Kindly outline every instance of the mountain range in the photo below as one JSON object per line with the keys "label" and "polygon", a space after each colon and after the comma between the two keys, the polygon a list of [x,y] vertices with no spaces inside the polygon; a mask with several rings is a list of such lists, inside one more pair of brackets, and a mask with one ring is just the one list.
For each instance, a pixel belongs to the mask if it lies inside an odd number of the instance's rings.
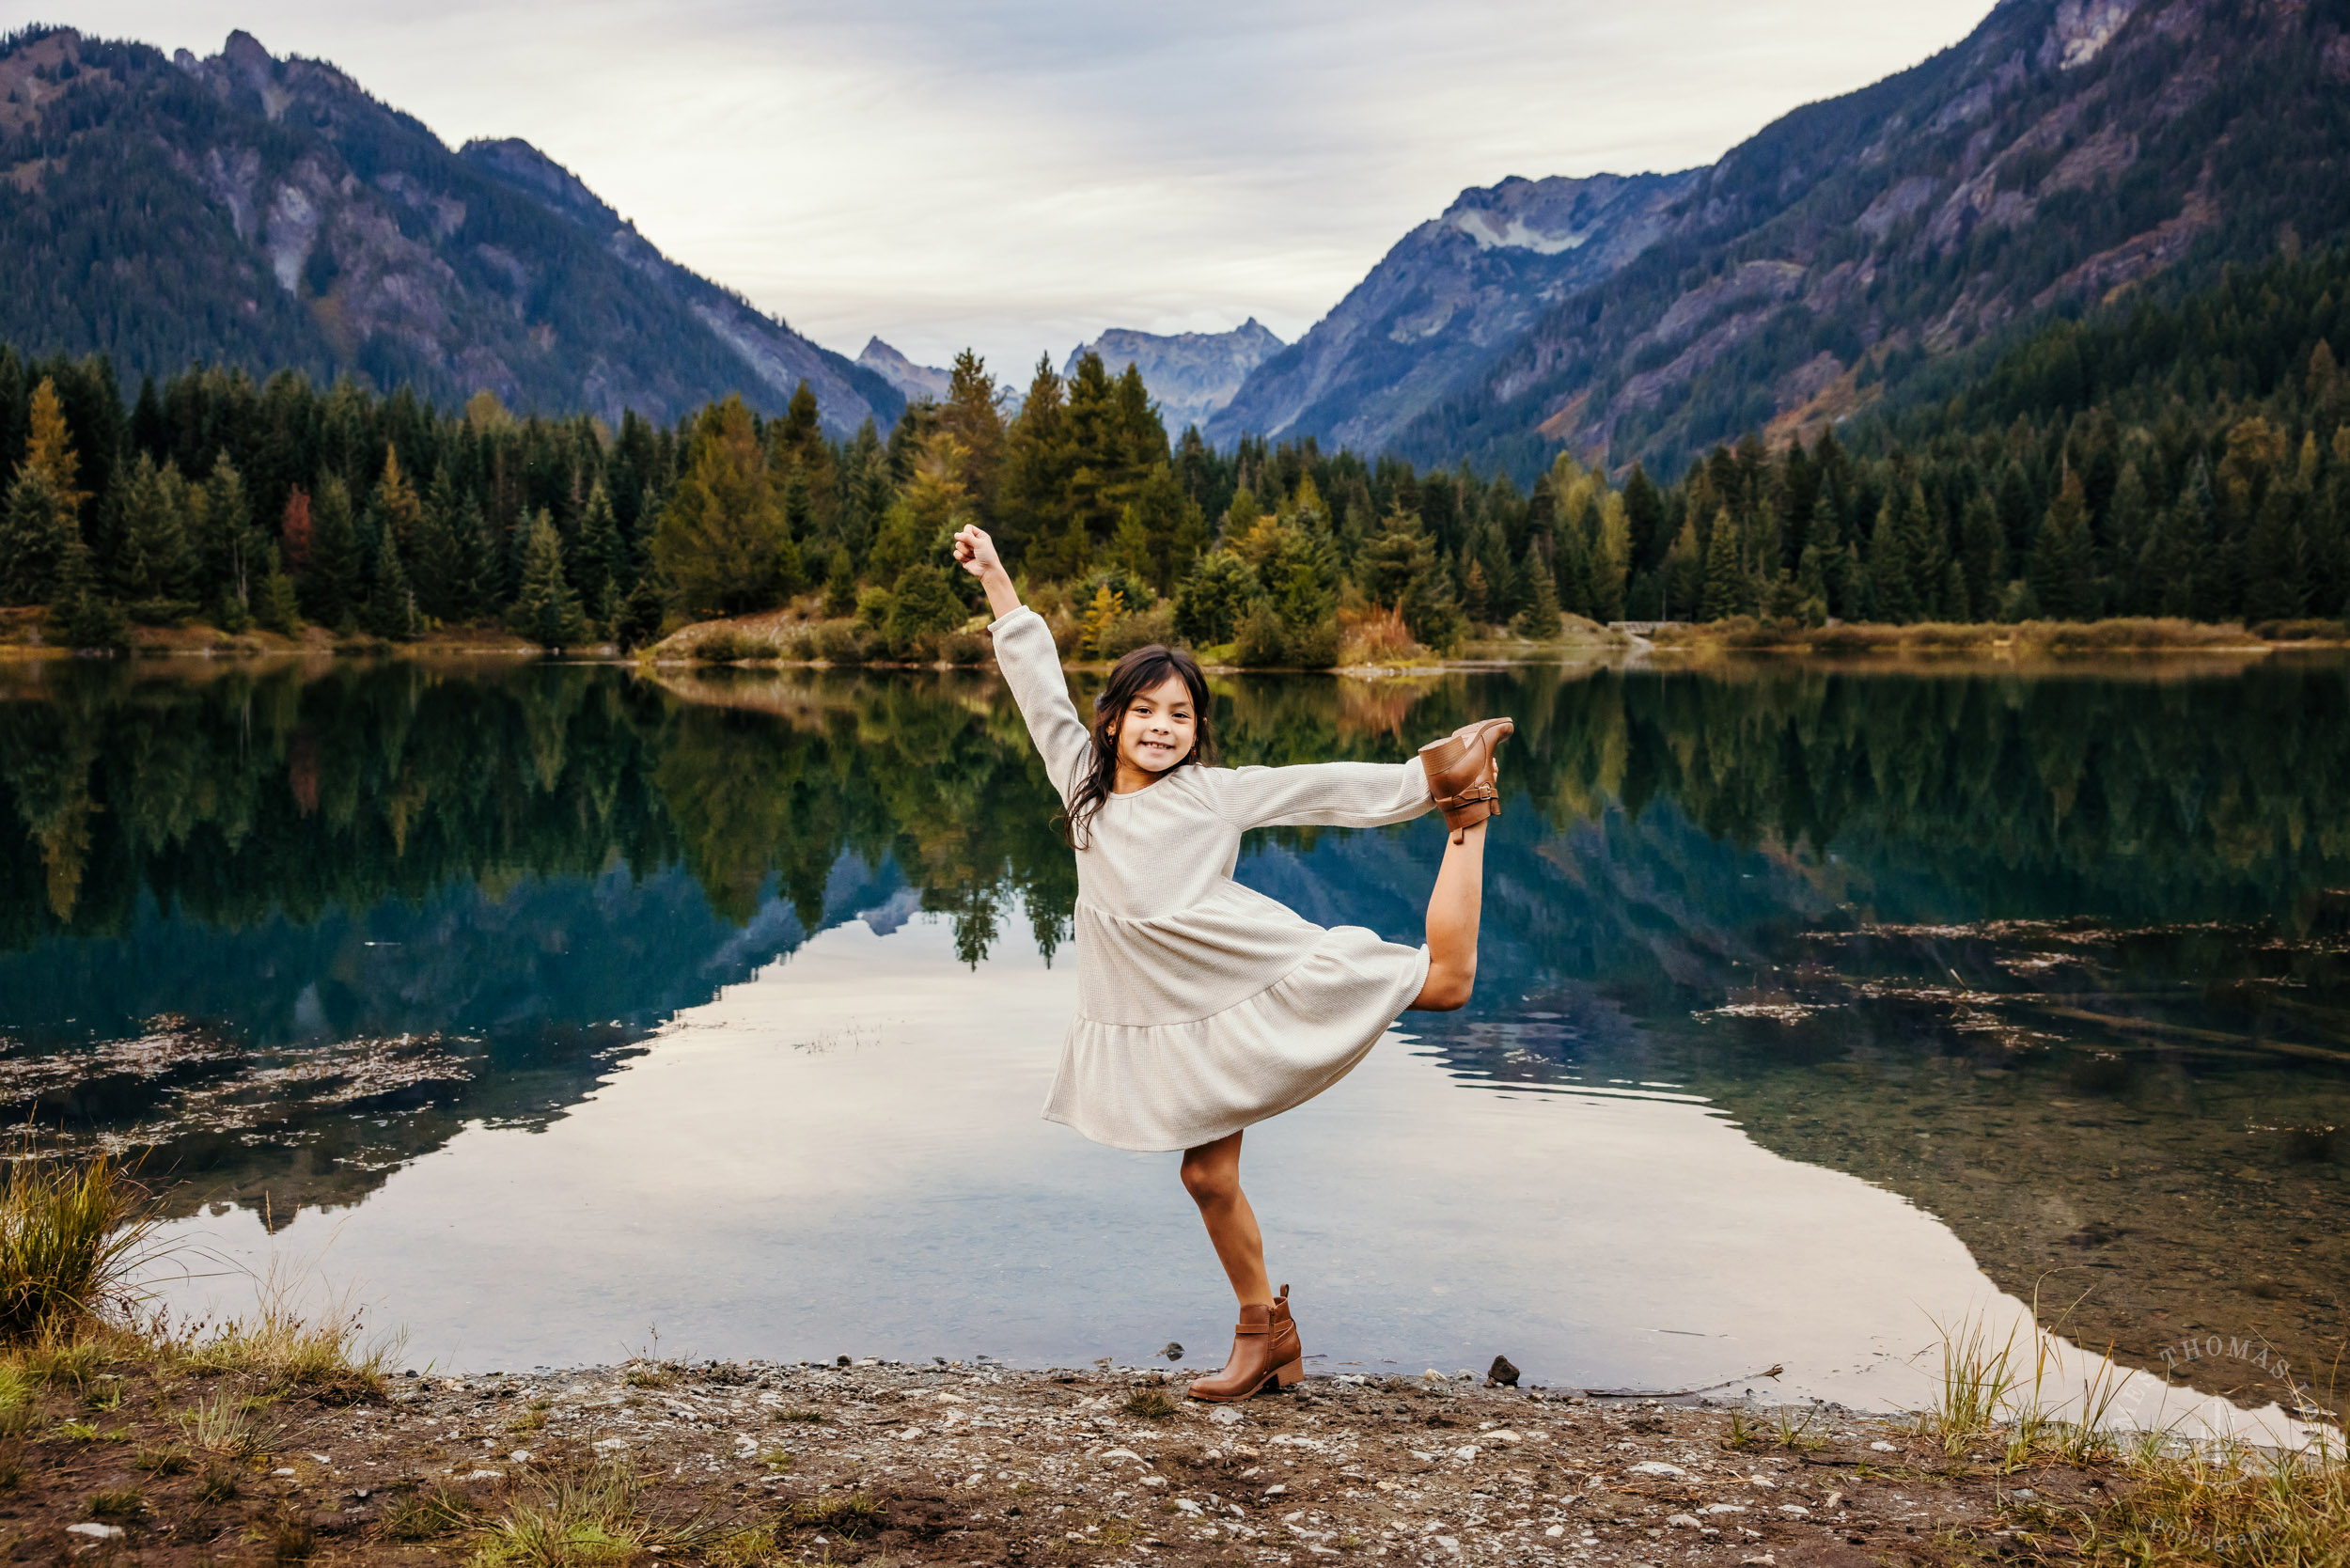
{"label": "mountain range", "polygon": [[1408,232],[1344,299],[1298,342],[1265,360],[1206,425],[1209,439],[1227,446],[1243,434],[1316,434],[1327,443],[1378,451],[1443,396],[1467,382],[1524,337],[1545,306],[1609,275],[1664,234],[1668,212],[1696,177],[1686,174],[1506,180],[1495,187],[1465,190],[1443,214]]}
{"label": "mountain range", "polygon": [[1088,353],[1097,353],[1113,375],[1133,364],[1160,408],[1163,422],[1172,436],[1192,425],[1206,425],[1214,415],[1228,405],[1255,369],[1284,348],[1281,339],[1251,316],[1239,327],[1217,334],[1191,333],[1158,335],[1133,329],[1113,328],[1071,351],[1061,373],[1073,376],[1080,359]]}
{"label": "mountain range", "polygon": [[[1471,190],[1403,237],[1301,340],[1286,346],[1254,321],[1226,334],[1106,333],[1087,347],[1140,368],[1171,431],[1197,420],[1220,447],[1250,433],[1533,476],[1560,449],[1622,471],[1637,460],[1664,472],[1751,430],[1783,441],[1857,416],[1936,400],[2035,321],[2106,306],[2131,290],[2208,283],[2222,266],[2350,234],[2350,0],[2002,0],[1966,39],[1905,72],[1789,114],[1706,167],[1673,173],[1511,180]],[[806,379],[836,431],[943,391],[944,376],[874,339],[854,363],[666,259],[572,174],[523,141],[476,141],[455,150],[323,62],[276,58],[242,32],[212,59],[33,28],[0,40],[0,256],[19,286],[0,293],[0,338],[37,353],[107,351],[131,374],[212,361],[410,384],[447,401],[487,387],[520,409],[638,410],[662,420],[732,389],[775,409]]]}
{"label": "mountain range", "polygon": [[[1411,237],[1295,349],[1263,366],[1214,428],[1360,441],[1424,463],[1460,461],[1530,476],[1560,448],[1622,468],[1637,460],[1667,468],[1750,430],[1797,436],[1872,407],[1933,398],[2037,319],[2097,307],[2136,288],[2207,283],[2223,265],[2350,234],[2350,5],[2342,0],[2003,0],[1966,39],[1917,67],[1856,92],[1799,109],[1616,219],[1654,238],[1610,243],[1605,275],[1553,287],[1511,343],[1481,353],[1398,353],[1420,318],[1406,305],[1377,312],[1384,292],[1461,290],[1492,253],[1462,247],[1430,278]],[[1325,339],[1334,362],[1308,392],[1301,363]],[[1500,287],[1512,308],[1530,302],[1531,281]],[[1407,400],[1381,392],[1417,378],[1423,385]],[[1386,406],[1425,399],[1399,426]],[[1502,239],[1496,252],[1535,248]]]}
{"label": "mountain range", "polygon": [[107,352],[120,372],[164,374],[196,362],[225,362],[261,373],[290,366],[323,380],[348,373],[456,403],[486,388],[518,410],[592,411],[616,423],[626,407],[664,422],[731,390],[778,411],[806,380],[835,431],[896,420],[905,398],[884,377],[812,342],[727,290],[669,260],[577,179],[525,141],[475,141],[453,152],[418,120],[379,102],[333,65],[274,55],[243,31],[212,58],[86,38],[69,29],[31,28],[0,40],[0,255],[14,284],[0,293],[0,339],[35,353]]}

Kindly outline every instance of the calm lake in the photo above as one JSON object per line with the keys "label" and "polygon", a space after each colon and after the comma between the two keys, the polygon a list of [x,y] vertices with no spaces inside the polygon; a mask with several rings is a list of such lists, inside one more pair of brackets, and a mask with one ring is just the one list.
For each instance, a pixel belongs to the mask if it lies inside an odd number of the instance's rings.
{"label": "calm lake", "polygon": [[[247,1308],[261,1275],[364,1304],[371,1325],[406,1331],[402,1363],[476,1369],[662,1356],[995,1356],[1027,1364],[1221,1362],[1231,1309],[1170,1156],[1112,1152],[1038,1117],[1073,993],[1073,868],[1020,720],[993,675],[343,664],[303,667],[57,664],[0,672],[0,1100],[42,1138],[137,1148],[171,1217],[158,1287],[176,1311]],[[1454,1373],[1506,1352],[1534,1382],[1912,1404],[1938,1367],[1936,1325],[2039,1309],[2073,1345],[2112,1350],[2139,1417],[2216,1395],[2256,1408],[2326,1381],[2350,1317],[2350,662],[2278,660],[1990,671],[1754,663],[1704,671],[1533,667],[1412,682],[1263,677],[1217,683],[1228,761],[1394,759],[1475,715],[1514,714],[1489,868],[1478,1000],[1462,1014],[1408,1014],[1353,1077],[1249,1136],[1244,1170],[1318,1370]],[[1444,837],[1434,817],[1380,832],[1269,830],[1247,841],[1240,876],[1309,916],[1415,942]]]}

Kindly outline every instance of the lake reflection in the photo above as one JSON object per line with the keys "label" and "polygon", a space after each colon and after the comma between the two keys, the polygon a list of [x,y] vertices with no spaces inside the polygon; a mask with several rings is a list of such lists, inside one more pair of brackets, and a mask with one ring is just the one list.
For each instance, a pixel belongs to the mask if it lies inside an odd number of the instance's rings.
{"label": "lake reflection", "polygon": [[[53,665],[0,677],[0,1095],[67,1138],[147,1142],[182,1232],[231,1260],[316,1254],[411,1330],[417,1353],[469,1366],[612,1358],[648,1341],[692,1355],[1143,1356],[1172,1337],[1213,1363],[1228,1309],[1168,1157],[1115,1154],[1035,1120],[1070,997],[1071,867],[1018,718],[992,677],[402,666],[185,673]],[[2350,665],[2330,661],[2161,672],[1875,673],[1774,664],[1711,673],[1528,669],[1414,682],[1260,678],[1218,683],[1228,760],[1386,759],[1485,712],[1518,716],[1491,857],[1479,1002],[1462,1015],[1416,1015],[1340,1089],[1250,1135],[1252,1182],[1324,1367],[1454,1371],[1504,1350],[1542,1380],[1671,1388],[1788,1365],[1775,1390],[1891,1403],[1892,1365],[1992,1289],[2069,1312],[2067,1334],[2160,1373],[2166,1346],[2210,1334],[2264,1341],[2305,1371],[2329,1362],[2345,1335],[2344,1161],[2350,1158]],[[1309,915],[1415,940],[1442,836],[1426,821],[1375,833],[1282,830],[1251,837],[1241,876]],[[2280,1391],[2256,1369],[2203,1358],[2178,1381],[2261,1404]]]}

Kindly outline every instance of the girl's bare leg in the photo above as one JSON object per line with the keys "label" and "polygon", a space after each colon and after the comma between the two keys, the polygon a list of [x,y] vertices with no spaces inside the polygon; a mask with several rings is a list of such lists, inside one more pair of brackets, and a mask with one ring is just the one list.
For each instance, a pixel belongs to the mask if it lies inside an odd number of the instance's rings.
{"label": "girl's bare leg", "polygon": [[1408,1005],[1413,1010],[1450,1011],[1462,1008],[1469,1000],[1475,977],[1481,901],[1481,874],[1487,823],[1467,827],[1462,843],[1454,844],[1448,834],[1444,857],[1427,912],[1426,933],[1430,956],[1429,974],[1420,994]]}
{"label": "girl's bare leg", "polygon": [[1261,1238],[1256,1216],[1239,1183],[1238,1168],[1243,1134],[1238,1132],[1185,1152],[1181,1169],[1183,1182],[1199,1208],[1204,1224],[1240,1305],[1264,1305],[1272,1302],[1272,1292],[1263,1259]]}

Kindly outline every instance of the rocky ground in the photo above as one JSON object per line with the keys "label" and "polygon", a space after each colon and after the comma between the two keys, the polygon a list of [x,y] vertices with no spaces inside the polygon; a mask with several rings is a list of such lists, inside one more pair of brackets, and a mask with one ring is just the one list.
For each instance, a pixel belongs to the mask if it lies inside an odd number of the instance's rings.
{"label": "rocky ground", "polygon": [[1464,1561],[1750,1565],[1944,1563],[2012,1554],[2019,1523],[2050,1507],[2099,1501],[2107,1479],[2089,1469],[1998,1474],[1990,1464],[1950,1459],[1908,1424],[1824,1409],[1787,1418],[1745,1407],[1599,1398],[1455,1377],[1321,1377],[1242,1406],[1202,1406],[1160,1372],[1101,1366],[1076,1372],[865,1362],[853,1365],[661,1365],[462,1378],[406,1374],[348,1405],[242,1393],[235,1378],[164,1377],[128,1368],[46,1387],[10,1413],[12,1456],[0,1466],[0,1546],[13,1561],[102,1556],[135,1562],[366,1561],[1032,1563],[1279,1562],[1388,1558],[1446,1568]]}

